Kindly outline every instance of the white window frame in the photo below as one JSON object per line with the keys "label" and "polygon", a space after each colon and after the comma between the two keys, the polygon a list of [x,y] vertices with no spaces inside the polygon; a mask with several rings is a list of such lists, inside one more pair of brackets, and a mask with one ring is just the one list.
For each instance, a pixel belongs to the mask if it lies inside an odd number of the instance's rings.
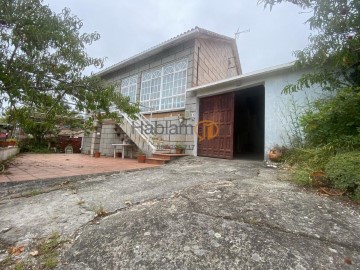
{"label": "white window frame", "polygon": [[135,103],[137,98],[137,87],[138,75],[137,75],[130,77],[126,78],[121,81],[120,92],[123,96],[131,97],[130,98],[130,102],[131,102]]}
{"label": "white window frame", "polygon": [[140,94],[140,101],[144,112],[152,111],[160,111],[181,109],[185,108],[185,99],[187,84],[187,79],[188,59],[182,59],[182,60],[165,65],[158,69],[142,73],[142,78]]}

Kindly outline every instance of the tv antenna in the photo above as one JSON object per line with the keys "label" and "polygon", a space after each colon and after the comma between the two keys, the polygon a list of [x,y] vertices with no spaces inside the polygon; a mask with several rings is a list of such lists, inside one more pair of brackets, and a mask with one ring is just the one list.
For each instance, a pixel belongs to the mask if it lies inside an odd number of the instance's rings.
{"label": "tv antenna", "polygon": [[233,35],[235,35],[235,39],[236,39],[240,36],[238,35],[245,33],[250,32],[250,29],[245,30],[241,31],[240,32],[240,27],[236,30],[238,31]]}

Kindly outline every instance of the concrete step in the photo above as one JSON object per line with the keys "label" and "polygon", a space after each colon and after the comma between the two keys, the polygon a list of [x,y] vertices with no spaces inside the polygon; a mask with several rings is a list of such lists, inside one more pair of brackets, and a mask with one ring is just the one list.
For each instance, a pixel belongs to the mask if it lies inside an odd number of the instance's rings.
{"label": "concrete step", "polygon": [[165,149],[166,150],[155,150],[157,151],[153,154],[170,154],[171,152],[170,148],[169,150]]}
{"label": "concrete step", "polygon": [[168,162],[170,160],[166,160],[161,158],[155,158],[151,157],[153,158],[146,158],[146,163],[151,164],[163,165],[164,164]]}
{"label": "concrete step", "polygon": [[161,153],[155,152],[157,153],[154,153],[152,157],[155,158],[167,160],[172,160],[176,159],[180,157],[187,156],[186,154],[177,154],[173,153],[175,154],[169,153]]}

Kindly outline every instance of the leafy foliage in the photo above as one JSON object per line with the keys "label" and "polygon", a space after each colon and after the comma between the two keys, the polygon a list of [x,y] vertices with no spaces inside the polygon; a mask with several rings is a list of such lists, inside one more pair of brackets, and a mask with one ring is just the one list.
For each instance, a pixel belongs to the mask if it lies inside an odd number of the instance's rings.
{"label": "leafy foliage", "polygon": [[[131,115],[139,110],[129,103],[129,99],[116,93],[113,85],[108,85],[95,76],[84,76],[83,71],[88,67],[93,66],[99,68],[103,67],[103,59],[93,58],[86,53],[85,48],[101,36],[97,33],[81,33],[82,23],[80,19],[72,14],[68,8],[64,8],[61,14],[56,14],[47,6],[42,4],[42,0],[2,0],[0,6],[0,108],[6,108],[10,123],[19,121],[27,128],[37,126],[31,130],[41,129],[43,135],[50,130],[52,126],[61,124],[74,117],[75,112],[92,111],[103,112],[102,117],[113,118],[117,116],[109,111],[112,104]],[[40,114],[44,124],[40,128],[38,124]]]}
{"label": "leafy foliage", "polygon": [[330,149],[325,147],[313,148],[309,148],[303,147],[305,148],[295,148],[289,149],[285,152],[284,156],[284,160],[285,160],[287,164],[294,166],[294,165],[303,168],[308,167],[306,168],[311,168],[312,171],[324,170],[325,167],[328,162],[329,158],[330,158],[336,153]]}
{"label": "leafy foliage", "polygon": [[303,128],[305,136],[305,140],[308,147],[327,147],[336,150],[346,150],[360,149],[360,87],[353,87],[351,88],[345,88],[340,90],[333,96],[316,100],[313,105],[301,118],[301,125]]}
{"label": "leafy foliage", "polygon": [[20,150],[21,153],[29,152],[36,153],[54,153],[54,151],[48,148],[48,142],[46,141],[39,141],[35,139],[31,138],[27,138],[20,141],[19,140],[18,146]]}
{"label": "leafy foliage", "polygon": [[354,196],[354,198],[360,201],[360,151],[352,151],[354,152],[341,153],[336,155],[335,157],[331,158],[326,167],[326,171],[327,175],[330,179],[334,186],[341,189],[346,189],[351,192]]}
{"label": "leafy foliage", "polygon": [[297,58],[296,68],[310,68],[314,72],[304,74],[296,84],[288,85],[284,90],[285,93],[295,92],[304,88],[309,88],[311,85],[318,84],[325,90],[332,90],[344,87],[356,86],[360,86],[360,37],[359,33],[360,27],[360,2],[356,0],[324,0],[320,1],[314,0],[260,0],[257,2],[271,8],[277,4],[285,2],[295,4],[311,14],[311,16],[307,21],[313,33],[309,38],[309,45],[304,49],[294,53]]}

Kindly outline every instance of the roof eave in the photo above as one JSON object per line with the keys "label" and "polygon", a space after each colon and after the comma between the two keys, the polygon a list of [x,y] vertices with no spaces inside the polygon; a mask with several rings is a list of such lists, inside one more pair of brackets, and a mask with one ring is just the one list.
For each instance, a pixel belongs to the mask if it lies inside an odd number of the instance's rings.
{"label": "roof eave", "polygon": [[234,39],[226,36],[221,35],[216,33],[199,27],[195,27],[195,28],[176,37],[175,37],[148,49],[143,52],[133,56],[127,59],[109,67],[95,74],[99,76],[104,76],[122,68],[138,62],[142,60],[157,54],[166,49],[174,46],[202,35],[205,35],[225,40],[228,42],[233,42]]}
{"label": "roof eave", "polygon": [[191,39],[191,36],[196,36],[197,32],[193,31],[186,33],[181,36],[177,38],[172,39],[166,42],[159,45],[153,47],[148,50],[144,51],[144,52],[133,56],[121,62],[103,70],[99,72],[95,75],[102,76],[103,76],[120,69],[124,67],[135,63],[154,55],[164,50],[173,46],[181,43],[184,41]]}

